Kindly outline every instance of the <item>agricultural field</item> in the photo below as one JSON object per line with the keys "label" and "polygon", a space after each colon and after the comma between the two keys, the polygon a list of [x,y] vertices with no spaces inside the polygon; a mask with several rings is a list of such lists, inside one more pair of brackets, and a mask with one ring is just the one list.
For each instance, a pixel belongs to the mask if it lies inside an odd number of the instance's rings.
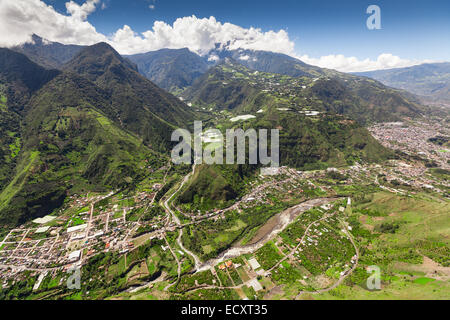
{"label": "agricultural field", "polygon": [[[182,174],[167,168],[158,175],[167,180],[149,179],[139,187],[139,192],[92,193],[72,200],[51,219],[43,224],[46,232],[33,234],[38,226],[34,224],[5,234],[6,239],[0,249],[0,259],[11,264],[15,255],[39,255],[51,248],[61,251],[60,260],[74,250],[81,250],[84,264],[82,270],[82,290],[73,293],[63,288],[68,274],[60,270],[46,274],[36,291],[31,289],[38,281],[39,273],[34,273],[26,281],[12,285],[5,291],[9,298],[26,296],[30,299],[60,297],[75,299],[151,300],[166,299],[247,299],[251,300],[312,299],[401,299],[407,297],[414,299],[447,298],[449,278],[448,201],[435,192],[376,182],[381,180],[374,167],[300,172],[285,167],[275,176],[255,176],[245,187],[245,193],[233,206],[200,212],[184,211],[173,198],[183,192],[185,185],[179,180]],[[375,266],[380,268],[382,290],[369,290],[366,283],[371,275],[368,269]],[[90,230],[79,240],[71,240],[67,233],[69,228],[84,227]],[[171,181],[162,196],[158,197],[163,181]],[[86,234],[99,239],[85,242]]]}

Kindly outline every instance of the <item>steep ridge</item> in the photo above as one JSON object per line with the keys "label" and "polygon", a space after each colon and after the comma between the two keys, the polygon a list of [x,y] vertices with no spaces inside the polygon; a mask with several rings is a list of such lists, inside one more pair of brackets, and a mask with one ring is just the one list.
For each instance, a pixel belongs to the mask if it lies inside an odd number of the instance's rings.
{"label": "steep ridge", "polygon": [[153,148],[162,151],[167,151],[170,145],[170,134],[177,126],[186,127],[193,121],[194,115],[191,109],[175,97],[161,89],[138,73],[135,66],[129,61],[118,54],[112,47],[105,43],[101,43],[83,49],[74,59],[64,66],[64,70],[76,73],[88,79],[107,92],[110,97],[110,109],[107,113],[127,129],[144,138],[144,142]]}
{"label": "steep ridge", "polygon": [[0,48],[0,81],[5,84],[8,84],[6,92],[9,104],[15,111],[19,112],[23,110],[24,106],[32,93],[36,91],[59,74],[60,74],[60,71],[54,70],[48,70],[36,64],[24,55],[5,48]]}
{"label": "steep ridge", "polygon": [[237,50],[229,50],[213,51],[210,55],[215,55],[222,60],[228,58],[236,61],[242,65],[252,70],[256,70],[261,72],[282,74],[294,77],[317,77],[325,75],[332,71],[307,64],[295,58],[284,54],[266,51],[256,50],[247,50],[239,49]]}
{"label": "steep ridge", "polygon": [[56,70],[47,70],[42,67],[35,64],[25,56],[21,54],[5,48],[0,48],[0,191],[11,181],[20,151],[22,139],[21,122],[23,117],[26,112],[27,105],[31,95],[59,74],[60,72]]}

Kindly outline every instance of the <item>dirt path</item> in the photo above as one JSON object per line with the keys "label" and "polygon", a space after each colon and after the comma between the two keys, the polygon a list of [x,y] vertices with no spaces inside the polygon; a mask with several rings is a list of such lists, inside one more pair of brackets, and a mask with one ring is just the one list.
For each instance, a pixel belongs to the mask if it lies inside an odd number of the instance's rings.
{"label": "dirt path", "polygon": [[359,250],[354,240],[352,235],[347,231],[345,233],[351,242],[356,252],[356,260],[354,264],[350,270],[346,272],[343,276],[341,276],[339,280],[329,288],[313,291],[302,291],[296,296],[294,300],[298,300],[302,295],[307,294],[313,294],[313,295],[325,293],[331,291],[335,289],[343,283],[347,277],[348,277],[354,272],[357,267],[359,262],[360,256]]}
{"label": "dirt path", "polygon": [[174,257],[177,263],[178,267],[177,272],[178,274],[177,281],[167,286],[164,290],[166,291],[171,287],[178,284],[179,281],[181,276],[181,264],[178,258],[173,250],[170,245],[166,237],[164,237],[165,240],[169,249]]}
{"label": "dirt path", "polygon": [[288,259],[292,257],[299,248],[304,245],[305,239],[308,235],[310,230],[315,224],[320,222],[332,216],[333,215],[325,215],[325,216],[318,220],[311,223],[307,228],[299,244],[287,255],[281,260],[273,267],[269,270],[267,271],[269,272],[273,271],[275,269],[283,262]]}

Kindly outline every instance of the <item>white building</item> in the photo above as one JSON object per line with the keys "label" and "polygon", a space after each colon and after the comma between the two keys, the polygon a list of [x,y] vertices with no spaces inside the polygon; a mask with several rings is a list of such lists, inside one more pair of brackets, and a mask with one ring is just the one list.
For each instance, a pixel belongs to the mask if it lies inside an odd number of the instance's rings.
{"label": "white building", "polygon": [[77,251],[73,251],[75,252],[70,253],[68,257],[69,261],[74,262],[79,260],[81,256],[81,251],[79,250]]}
{"label": "white building", "polygon": [[255,258],[251,258],[253,259],[248,260],[248,262],[252,268],[254,270],[259,269],[261,267],[257,260]]}
{"label": "white building", "polygon": [[87,228],[87,224],[82,224],[84,225],[80,225],[68,228],[67,231],[69,233],[71,233],[82,230],[86,228]]}

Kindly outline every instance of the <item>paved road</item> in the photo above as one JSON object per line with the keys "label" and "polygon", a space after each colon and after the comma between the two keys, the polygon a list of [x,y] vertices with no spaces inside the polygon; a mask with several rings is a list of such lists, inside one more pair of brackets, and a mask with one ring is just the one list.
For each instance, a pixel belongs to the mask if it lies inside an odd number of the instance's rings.
{"label": "paved road", "polygon": [[[179,219],[170,207],[170,202],[189,180],[191,176],[195,173],[196,165],[194,165],[193,168],[192,172],[185,176],[180,186],[163,204],[167,212],[171,215],[174,222],[180,227],[182,226],[181,222]],[[184,232],[183,228],[179,228],[180,231],[177,240],[177,244],[180,246],[181,250],[185,252],[193,258],[195,263],[195,268],[197,272],[200,268],[202,263],[201,262],[199,258],[192,252],[185,248],[182,242],[183,230]]]}

